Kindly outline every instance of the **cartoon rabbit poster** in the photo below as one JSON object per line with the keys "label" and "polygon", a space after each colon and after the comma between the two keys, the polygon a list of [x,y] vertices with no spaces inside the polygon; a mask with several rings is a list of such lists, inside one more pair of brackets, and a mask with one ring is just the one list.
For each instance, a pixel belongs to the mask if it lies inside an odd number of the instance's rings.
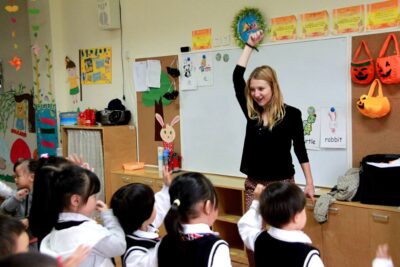
{"label": "cartoon rabbit poster", "polygon": [[346,142],[347,144],[346,135],[346,123],[347,125],[345,109],[341,107],[331,106],[333,107],[326,107],[321,109],[321,142],[320,146],[323,148],[346,148]]}

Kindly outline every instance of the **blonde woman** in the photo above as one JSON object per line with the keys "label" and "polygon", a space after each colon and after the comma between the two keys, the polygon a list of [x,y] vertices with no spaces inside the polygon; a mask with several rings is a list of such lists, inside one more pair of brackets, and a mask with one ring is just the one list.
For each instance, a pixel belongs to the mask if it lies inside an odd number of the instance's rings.
{"label": "blonde woman", "polygon": [[[257,50],[256,46],[260,43],[264,35],[262,31],[257,31],[250,35],[233,73],[233,80],[236,96],[240,106],[247,120],[246,132],[241,163],[240,171],[248,176],[245,181],[246,210],[250,207],[254,196],[253,192],[257,184],[261,184],[265,186],[274,181],[280,181],[294,183],[294,168],[290,151],[293,143],[294,151],[303,171],[306,180],[305,195],[313,199],[314,191],[313,180],[308,157],[304,141],[303,124],[300,110],[284,103],[283,96],[278,83],[276,72],[269,66],[261,66],[254,69],[246,82],[244,78],[245,71],[253,50]],[[252,253],[248,252],[250,266],[254,266]]]}

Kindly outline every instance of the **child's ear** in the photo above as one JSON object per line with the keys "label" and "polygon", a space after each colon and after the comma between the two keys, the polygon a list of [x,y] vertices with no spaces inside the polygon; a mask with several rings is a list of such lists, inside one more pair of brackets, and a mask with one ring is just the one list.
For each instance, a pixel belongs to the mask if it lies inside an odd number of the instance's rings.
{"label": "child's ear", "polygon": [[214,208],[214,205],[212,204],[210,200],[206,200],[208,201],[205,201],[204,206],[204,212],[206,215],[210,215]]}
{"label": "child's ear", "polygon": [[71,196],[70,200],[70,204],[72,208],[78,208],[80,206],[81,202],[81,196],[80,196],[76,194],[75,194]]}

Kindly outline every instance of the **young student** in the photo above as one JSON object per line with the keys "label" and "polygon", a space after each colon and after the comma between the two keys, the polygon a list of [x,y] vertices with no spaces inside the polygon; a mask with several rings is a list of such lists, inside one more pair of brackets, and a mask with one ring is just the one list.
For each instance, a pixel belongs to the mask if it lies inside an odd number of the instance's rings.
{"label": "young student", "polygon": [[6,215],[0,215],[0,257],[1,257],[16,253],[27,252],[29,245],[29,237],[24,224],[19,220],[13,217]]}
{"label": "young student", "polygon": [[154,247],[159,241],[158,229],[170,207],[170,200],[168,190],[171,180],[171,174],[165,165],[163,170],[164,186],[155,196],[153,190],[147,185],[139,183],[134,183],[126,185],[117,190],[112,197],[110,206],[125,232],[127,245],[127,249],[122,258],[122,264],[127,267],[132,266],[140,266],[149,249]]}
{"label": "young student", "polygon": [[188,172],[177,177],[172,181],[169,191],[171,203],[171,207],[166,216],[164,223],[168,234],[163,238],[157,248],[157,265],[161,267],[178,266],[193,266],[204,267],[231,266],[231,263],[228,244],[223,240],[219,238],[217,233],[213,232],[210,227],[213,225],[218,215],[218,202],[216,192],[211,182],[203,175],[199,173]]}
{"label": "young student", "polygon": [[[280,182],[274,182],[265,187],[262,185],[257,185],[254,192],[255,196],[250,208],[238,222],[238,226],[240,235],[247,248],[254,251],[255,266],[260,266],[322,267],[324,266],[320,257],[318,250],[311,245],[311,239],[302,231],[307,221],[305,207],[306,201],[304,192],[295,184]],[[268,231],[262,231],[262,218],[270,227]]]}
{"label": "young student", "polygon": [[51,257],[47,255],[35,252],[25,252],[27,253],[12,254],[0,259],[0,267],[64,267],[64,265],[59,264],[59,263],[56,258]]}
{"label": "young student", "polygon": [[[64,258],[70,255],[78,246],[83,244],[91,247],[91,251],[87,258],[82,262],[81,266],[101,266],[103,267],[114,266],[110,258],[122,255],[125,252],[126,244],[124,237],[124,233],[112,211],[108,209],[105,203],[100,200],[96,201],[96,194],[100,189],[100,181],[96,175],[92,172],[67,161],[59,160],[59,164],[42,164],[36,172],[35,188],[33,198],[33,205],[36,205],[41,211],[41,218],[35,215],[31,218],[35,224],[39,233],[43,234],[47,231],[49,226],[52,226],[51,232],[45,236],[40,245],[40,251],[53,256],[60,256]],[[104,227],[89,217],[96,210],[100,211],[101,218],[103,221]],[[40,229],[40,223],[36,220],[47,223],[42,226],[46,229]]]}
{"label": "young student", "polygon": [[28,227],[29,223],[28,218],[31,206],[32,200],[32,192],[34,179],[34,175],[37,165],[37,161],[29,159],[20,159],[15,163],[13,168],[15,175],[15,181],[17,190],[15,190],[11,196],[7,197],[1,205],[0,208],[4,213],[11,215],[19,219]]}

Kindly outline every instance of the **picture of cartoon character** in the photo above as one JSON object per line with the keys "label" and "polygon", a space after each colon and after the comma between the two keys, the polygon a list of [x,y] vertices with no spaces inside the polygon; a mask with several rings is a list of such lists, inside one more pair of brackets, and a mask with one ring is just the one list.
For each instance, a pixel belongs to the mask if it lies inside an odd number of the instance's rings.
{"label": "picture of cartoon character", "polygon": [[186,78],[190,78],[192,76],[193,64],[190,57],[186,57],[188,58],[185,58],[183,66],[184,74],[184,75]]}
{"label": "picture of cartoon character", "polygon": [[27,109],[25,100],[20,102],[16,102],[15,119],[15,128],[20,131],[24,131],[25,133],[25,122],[27,119]]}
{"label": "picture of cartoon character", "polygon": [[336,131],[337,126],[336,117],[337,119],[336,109],[333,107],[331,107],[329,112],[328,115],[330,119],[329,124],[330,131],[334,134]]}
{"label": "picture of cartoon character", "polygon": [[303,122],[304,132],[304,136],[311,135],[312,129],[312,124],[314,124],[316,120],[317,116],[315,112],[315,108],[311,106],[307,109],[308,116],[306,121],[305,119]]}
{"label": "picture of cartoon character", "polygon": [[65,61],[66,69],[68,74],[68,78],[70,94],[73,98],[73,104],[79,103],[78,102],[78,98],[79,88],[78,84],[79,76],[77,75],[77,71],[75,63],[67,57],[65,57]]}
{"label": "picture of cartoon character", "polygon": [[164,123],[164,121],[160,114],[156,113],[155,116],[157,120],[160,124],[162,128],[160,132],[160,136],[163,141],[164,150],[168,149],[170,153],[174,153],[174,142],[173,142],[176,136],[175,130],[174,130],[173,126],[177,123],[178,123],[180,119],[179,115],[175,116],[171,122],[170,124],[166,123]]}

